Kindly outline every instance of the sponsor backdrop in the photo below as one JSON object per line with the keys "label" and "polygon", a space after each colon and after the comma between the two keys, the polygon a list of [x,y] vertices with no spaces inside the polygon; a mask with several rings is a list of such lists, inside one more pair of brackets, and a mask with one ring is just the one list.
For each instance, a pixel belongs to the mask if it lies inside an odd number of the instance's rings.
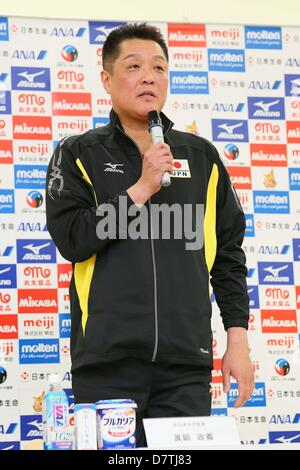
{"label": "sponsor backdrop", "polygon": [[[238,392],[234,380],[228,395],[222,393],[221,360],[226,344],[224,332],[213,295],[215,368],[212,387],[214,415],[236,415],[242,443],[300,443],[300,383],[299,330],[300,314],[300,55],[300,28],[284,27],[154,23],[164,34],[170,50],[170,91],[166,111],[178,129],[201,135],[213,141],[226,165],[246,215],[247,231],[244,246],[248,261],[248,285],[251,309],[249,333],[255,379],[255,389],[251,398],[241,410],[234,410],[233,404]],[[60,372],[73,411],[70,369],[70,311],[68,287],[72,266],[60,256],[49,236],[45,223],[45,178],[48,161],[58,141],[63,137],[107,124],[111,103],[100,82],[102,44],[110,30],[122,23],[0,17],[0,337],[0,449],[23,449],[35,445],[42,436],[41,419],[42,396],[49,372]]]}

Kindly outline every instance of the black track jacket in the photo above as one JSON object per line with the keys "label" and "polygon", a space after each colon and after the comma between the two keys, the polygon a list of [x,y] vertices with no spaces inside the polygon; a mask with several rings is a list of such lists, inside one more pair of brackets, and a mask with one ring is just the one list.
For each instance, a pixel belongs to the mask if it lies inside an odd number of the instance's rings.
{"label": "black track jacket", "polygon": [[[49,164],[46,187],[46,209],[48,230],[62,256],[73,263],[73,275],[70,286],[71,313],[72,317],[71,338],[72,370],[88,365],[130,357],[142,358],[151,361],[212,366],[211,303],[209,293],[209,279],[212,285],[222,317],[225,329],[236,326],[248,328],[248,299],[246,281],[245,255],[241,247],[245,229],[244,214],[233,189],[227,172],[214,146],[206,140],[191,134],[173,130],[171,121],[162,113],[165,141],[170,146],[174,159],[188,161],[190,177],[171,177],[172,184],[153,195],[145,205],[149,213],[148,238],[120,238],[120,228],[124,231],[124,221],[129,224],[136,218],[122,209],[122,219],[119,214],[121,195],[128,208],[134,204],[126,192],[141,177],[142,159],[138,147],[124,132],[116,113],[112,109],[109,125],[63,139],[57,147]],[[186,250],[186,239],[155,237],[151,212],[154,204],[171,204],[204,205],[204,246],[196,250]],[[95,226],[108,214],[96,215],[97,206],[109,203],[116,209],[117,238],[113,239],[98,239]]]}

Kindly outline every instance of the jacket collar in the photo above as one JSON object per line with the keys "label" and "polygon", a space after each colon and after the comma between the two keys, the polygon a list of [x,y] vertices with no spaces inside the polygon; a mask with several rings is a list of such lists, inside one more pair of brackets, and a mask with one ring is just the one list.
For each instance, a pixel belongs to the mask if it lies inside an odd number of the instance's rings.
{"label": "jacket collar", "polygon": [[[114,129],[117,128],[122,129],[120,130],[124,132],[123,128],[118,115],[114,110],[113,108],[112,108],[109,115],[110,121],[111,124]],[[163,132],[164,136],[168,133],[173,126],[175,124],[162,112],[160,112],[160,116],[162,121],[164,131]]]}

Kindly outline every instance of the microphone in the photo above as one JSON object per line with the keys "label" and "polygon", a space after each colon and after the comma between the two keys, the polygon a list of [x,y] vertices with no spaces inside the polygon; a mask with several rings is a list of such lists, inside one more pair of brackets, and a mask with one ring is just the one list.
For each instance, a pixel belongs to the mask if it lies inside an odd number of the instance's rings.
{"label": "microphone", "polygon": [[[151,135],[152,140],[153,144],[160,142],[164,142],[163,131],[163,127],[159,112],[154,110],[148,113],[148,129]],[[163,187],[167,187],[171,185],[171,182],[170,173],[165,171],[162,177],[162,185]]]}

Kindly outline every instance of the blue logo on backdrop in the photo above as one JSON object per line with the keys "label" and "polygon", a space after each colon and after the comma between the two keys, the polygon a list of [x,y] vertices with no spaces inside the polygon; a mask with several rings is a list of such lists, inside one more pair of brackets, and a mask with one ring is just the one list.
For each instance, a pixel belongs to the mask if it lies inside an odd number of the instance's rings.
{"label": "blue logo on backdrop", "polygon": [[250,119],[285,119],[284,98],[258,97],[248,97],[248,113]]}
{"label": "blue logo on backdrop", "polygon": [[103,127],[103,126],[107,125],[110,121],[108,117],[93,117],[93,128]]}
{"label": "blue logo on backdrop", "polygon": [[42,415],[24,415],[20,417],[21,419],[21,439],[22,441],[26,441],[38,439],[42,439],[43,435]]}
{"label": "blue logo on backdrop", "polygon": [[212,132],[214,141],[231,141],[248,142],[248,130],[247,121],[245,120],[216,119],[212,119]]}
{"label": "blue logo on backdrop", "polygon": [[300,239],[293,239],[293,249],[294,257],[294,261],[300,261]]}
{"label": "blue logo on backdrop", "polygon": [[14,264],[0,264],[0,289],[5,288],[16,288],[16,265]]}
{"label": "blue logo on backdrop", "polygon": [[67,313],[68,314],[59,314],[59,321],[60,335],[59,333],[60,338],[70,338],[71,328],[71,315]]}
{"label": "blue logo on backdrop", "polygon": [[267,191],[253,191],[254,205],[254,213],[275,213],[286,214],[290,213],[289,197],[289,193],[286,191],[275,191],[271,192]]}
{"label": "blue logo on backdrop", "polygon": [[245,26],[245,47],[249,49],[282,49],[282,32],[280,27],[253,26]]}
{"label": "blue logo on backdrop", "polygon": [[0,17],[0,41],[8,41],[9,39],[8,19],[7,17]]}
{"label": "blue logo on backdrop", "polygon": [[293,285],[294,283],[293,268],[293,264],[290,262],[258,262],[259,284],[263,285],[268,284],[273,285],[271,284],[278,285],[276,284]]}
{"label": "blue logo on backdrop", "polygon": [[11,92],[9,91],[1,91],[0,89],[0,114],[11,114]]}
{"label": "blue logo on backdrop", "polygon": [[[266,406],[266,402],[265,383],[261,382],[257,383],[255,383],[255,387],[252,393],[252,395],[250,399],[242,406],[244,407],[264,407]],[[232,383],[231,386],[230,390],[227,395],[228,407],[231,408],[233,407],[236,400],[238,396],[238,384],[236,383]]]}
{"label": "blue logo on backdrop", "polygon": [[15,211],[14,192],[14,190],[2,189],[0,189],[0,213],[14,213]]}
{"label": "blue logo on backdrop", "polygon": [[247,286],[247,290],[249,297],[249,305],[251,309],[258,309],[260,308],[259,303],[259,297],[258,286],[253,286],[249,285]]}
{"label": "blue logo on backdrop", "polygon": [[215,408],[211,410],[211,415],[214,416],[227,416],[227,408]]}
{"label": "blue logo on backdrop", "polygon": [[46,339],[44,340],[19,340],[19,358],[20,364],[26,364],[49,363],[60,363],[59,339]]}
{"label": "blue logo on backdrop", "polygon": [[102,45],[105,41],[110,32],[114,29],[124,24],[127,24],[124,22],[109,22],[89,21],[89,30],[90,44],[97,44]]}
{"label": "blue logo on backdrop", "polygon": [[300,441],[300,432],[298,431],[283,431],[279,432],[269,432],[269,441],[270,443],[281,444],[288,444],[299,443]]}
{"label": "blue logo on backdrop", "polygon": [[269,90],[278,90],[281,85],[282,81],[280,80],[273,81],[267,80],[251,80],[249,83],[248,89],[259,90],[264,90],[265,92]]}
{"label": "blue logo on backdrop", "polygon": [[287,74],[289,75],[285,75],[285,95],[288,96],[295,97],[299,97],[300,95],[300,75],[298,74]]}
{"label": "blue logo on backdrop", "polygon": [[171,94],[208,94],[208,72],[170,72],[170,90]]}
{"label": "blue logo on backdrop", "polygon": [[45,188],[46,175],[47,171],[47,166],[37,165],[36,166],[30,165],[15,165],[15,188],[22,189],[34,189],[32,188],[38,189]]}
{"label": "blue logo on backdrop", "polygon": [[245,236],[248,237],[254,237],[255,235],[254,217],[253,214],[245,214],[245,219],[246,227]]}
{"label": "blue logo on backdrop", "polygon": [[77,28],[70,28],[64,27],[66,28],[58,27],[54,27],[51,32],[50,35],[51,36],[62,37],[82,37],[84,34],[86,30],[87,29],[83,27]]}
{"label": "blue logo on backdrop", "polygon": [[31,50],[15,49],[12,55],[12,59],[21,60],[28,60],[32,61],[39,60],[44,60],[47,54],[47,50],[38,50],[40,51],[35,50]]}
{"label": "blue logo on backdrop", "polygon": [[244,50],[232,49],[208,49],[208,63],[209,71],[234,72],[245,72],[245,54]]}
{"label": "blue logo on backdrop", "polygon": [[298,168],[289,168],[289,189],[292,190],[300,190],[300,169]]}
{"label": "blue logo on backdrop", "polygon": [[25,239],[17,240],[17,263],[56,263],[56,249],[54,244],[52,240],[36,239]]}
{"label": "blue logo on backdrop", "polygon": [[12,67],[12,90],[20,90],[43,91],[50,91],[50,69],[46,68],[30,67]]}
{"label": "blue logo on backdrop", "polygon": [[3,450],[20,450],[20,442],[14,441],[10,442],[6,441],[8,442],[0,442],[0,451]]}

